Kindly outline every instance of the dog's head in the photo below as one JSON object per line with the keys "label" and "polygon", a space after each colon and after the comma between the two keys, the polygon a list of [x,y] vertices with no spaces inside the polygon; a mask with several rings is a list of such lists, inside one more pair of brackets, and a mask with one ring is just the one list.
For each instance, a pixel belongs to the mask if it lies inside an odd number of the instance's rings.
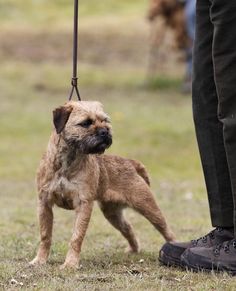
{"label": "dog's head", "polygon": [[100,154],[104,152],[112,143],[112,137],[110,121],[108,115],[104,113],[102,104],[98,102],[92,101],[82,101],[78,102],[70,101],[65,104],[65,105],[55,109],[53,112],[53,121],[57,134],[60,134],[68,145],[77,149],[80,153],[85,154]]}

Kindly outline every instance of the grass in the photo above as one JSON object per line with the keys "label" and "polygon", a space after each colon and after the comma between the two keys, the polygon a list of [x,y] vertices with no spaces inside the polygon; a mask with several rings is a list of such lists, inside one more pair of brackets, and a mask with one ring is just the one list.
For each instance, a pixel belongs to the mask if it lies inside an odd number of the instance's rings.
{"label": "grass", "polygon": [[[74,213],[56,208],[55,215],[54,241],[48,265],[37,269],[28,268],[27,262],[35,255],[38,244],[38,226],[36,216],[36,194],[34,182],[35,172],[41,156],[45,148],[52,127],[51,111],[67,99],[71,72],[70,51],[70,30],[71,5],[66,1],[10,1],[0,1],[0,36],[2,40],[0,44],[0,125],[0,185],[1,189],[0,196],[0,289],[45,290],[226,290],[234,290],[236,286],[235,280],[226,274],[198,274],[160,266],[157,261],[158,251],[164,241],[147,221],[132,211],[127,211],[127,216],[132,223],[141,242],[142,252],[137,255],[127,255],[123,253],[127,243],[104,219],[96,206],[82,249],[80,267],[77,271],[60,271],[58,267],[63,262],[67,249],[67,244],[71,235]],[[180,94],[183,65],[176,62],[173,52],[168,56],[167,65],[151,80],[146,80],[147,27],[143,19],[146,1],[91,1],[81,2],[81,12],[82,16],[79,73],[82,99],[96,99],[104,103],[106,111],[111,115],[114,134],[114,143],[109,152],[141,160],[148,168],[152,181],[152,189],[155,194],[159,204],[179,239],[187,240],[205,233],[210,229],[210,224],[205,190],[193,128],[190,96]],[[110,13],[114,11],[114,5],[116,18],[112,19]],[[91,30],[100,19],[96,30]],[[125,29],[128,23],[129,31]]]}
{"label": "grass", "polygon": [[[34,28],[45,27],[49,28],[50,26],[59,27],[71,22],[73,15],[73,5],[74,1],[58,0],[47,1],[45,0],[0,0],[0,16],[2,25],[17,28],[16,26],[28,26],[34,24]],[[106,17],[110,14],[116,17],[117,16],[134,15],[139,13],[147,7],[147,2],[144,0],[137,0],[134,5],[133,1],[129,0],[106,0],[102,1],[90,0],[79,2],[80,16],[83,18],[88,16],[91,17]]]}

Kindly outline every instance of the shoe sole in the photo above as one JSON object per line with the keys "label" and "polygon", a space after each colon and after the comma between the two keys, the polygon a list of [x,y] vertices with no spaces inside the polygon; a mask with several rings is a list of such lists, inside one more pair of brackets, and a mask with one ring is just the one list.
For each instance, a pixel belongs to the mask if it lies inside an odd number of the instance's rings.
{"label": "shoe sole", "polygon": [[236,271],[232,271],[225,269],[226,270],[222,269],[223,270],[217,269],[212,268],[210,269],[204,267],[198,266],[197,266],[189,264],[185,258],[181,258],[181,263],[182,267],[188,270],[188,271],[199,272],[203,272],[208,273],[212,272],[212,271],[216,273],[220,273],[225,272],[233,276],[235,276],[236,275]]}
{"label": "shoe sole", "polygon": [[167,255],[162,251],[159,253],[161,254],[158,259],[160,263],[166,266],[171,267],[183,267],[182,262],[179,260],[174,258]]}

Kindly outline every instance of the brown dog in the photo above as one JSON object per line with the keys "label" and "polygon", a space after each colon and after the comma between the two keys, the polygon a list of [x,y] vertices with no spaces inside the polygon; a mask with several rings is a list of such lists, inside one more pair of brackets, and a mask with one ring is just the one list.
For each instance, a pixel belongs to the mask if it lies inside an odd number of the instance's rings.
{"label": "brown dog", "polygon": [[[148,13],[148,18],[152,23],[156,18],[161,17],[164,21],[159,34],[161,33],[160,39],[162,41],[167,28],[169,28],[173,31],[175,40],[176,47],[180,49],[186,49],[189,45],[190,41],[188,35],[187,35],[185,15],[184,10],[184,6],[182,2],[177,0],[150,0],[150,5]],[[160,42],[156,44],[160,44]]]}
{"label": "brown dog", "polygon": [[101,155],[112,143],[111,127],[108,116],[104,112],[101,104],[97,102],[76,102],[71,101],[53,111],[53,118],[55,129],[50,138],[47,150],[41,161],[37,176],[37,183],[39,195],[39,203],[38,207],[41,241],[37,255],[31,264],[41,264],[46,263],[50,251],[53,223],[53,213],[52,208],[54,204],[65,209],[75,209],[76,215],[74,229],[66,259],[62,267],[76,267],[79,261],[79,256],[83,239],[87,229],[95,200],[97,200],[104,215],[113,226],[121,232],[124,237],[128,240],[131,252],[138,252],[139,247],[131,226],[124,217],[122,211],[125,206],[131,207],[146,217],[161,233],[168,242],[174,240],[174,235],[168,227],[164,218],[154,199],[149,187],[149,178],[143,165],[136,161],[110,155]]}
{"label": "brown dog", "polygon": [[151,25],[150,36],[150,43],[148,59],[148,69],[147,73],[149,78],[151,77],[156,73],[157,67],[163,65],[163,60],[167,58],[166,49],[168,49],[164,46],[165,50],[163,50],[163,44],[168,39],[167,37],[170,31],[171,32],[173,41],[171,41],[171,47],[185,53],[188,49],[192,47],[192,42],[189,37],[187,33],[186,26],[186,19],[184,9],[184,4],[179,0],[150,0],[150,3],[147,17],[150,21]]}

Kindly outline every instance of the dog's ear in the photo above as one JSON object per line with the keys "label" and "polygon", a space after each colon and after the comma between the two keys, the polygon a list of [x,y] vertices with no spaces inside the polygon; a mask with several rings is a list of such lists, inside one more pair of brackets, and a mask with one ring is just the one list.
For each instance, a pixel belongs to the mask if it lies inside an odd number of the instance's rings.
{"label": "dog's ear", "polygon": [[57,134],[61,133],[65,126],[68,120],[73,108],[71,107],[73,106],[62,106],[58,108],[56,108],[53,112],[53,121]]}

